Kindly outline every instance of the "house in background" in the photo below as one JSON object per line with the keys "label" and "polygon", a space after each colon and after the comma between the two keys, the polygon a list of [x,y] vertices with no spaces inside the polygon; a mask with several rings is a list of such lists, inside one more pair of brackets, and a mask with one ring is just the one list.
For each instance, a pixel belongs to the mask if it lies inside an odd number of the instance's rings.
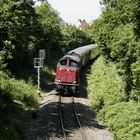
{"label": "house in background", "polygon": [[79,24],[79,29],[82,30],[90,25],[86,22],[85,18],[84,20],[79,19],[80,25]]}

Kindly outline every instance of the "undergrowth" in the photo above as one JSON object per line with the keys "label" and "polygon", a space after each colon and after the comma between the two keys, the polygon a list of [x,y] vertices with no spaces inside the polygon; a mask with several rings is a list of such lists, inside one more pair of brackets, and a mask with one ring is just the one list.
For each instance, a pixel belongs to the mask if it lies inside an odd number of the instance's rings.
{"label": "undergrowth", "polygon": [[38,102],[36,91],[35,87],[31,84],[31,82],[26,83],[25,81],[21,80],[17,80],[13,78],[11,78],[6,74],[4,72],[0,71],[0,140],[20,140],[23,135],[24,131],[25,123],[24,123],[28,116],[26,116],[26,112],[25,108],[27,107],[36,106]]}
{"label": "undergrowth", "polygon": [[105,60],[101,55],[93,65],[90,73],[88,76],[88,88],[87,86],[89,101],[90,99],[90,107],[98,112],[97,113],[97,114],[102,121],[107,125],[112,132],[116,140],[139,140],[140,138],[140,106],[139,102],[136,102],[132,100],[127,100],[127,93],[125,93],[125,85],[126,85],[123,79],[123,77],[118,76],[117,70],[115,64],[109,62],[105,62]]}
{"label": "undergrowth", "polygon": [[99,112],[99,116],[107,125],[112,131],[116,140],[139,140],[140,138],[140,104],[136,103],[132,101],[128,101],[130,102],[123,102],[117,103],[113,105],[108,106],[104,108]]}
{"label": "undergrowth", "polygon": [[125,100],[126,96],[124,91],[125,85],[122,79],[118,75],[115,67],[116,66],[111,63],[105,63],[104,59],[103,57],[99,57],[93,66],[92,65],[91,73],[88,77],[88,84],[89,98],[94,100],[89,101],[92,107],[93,108],[99,110],[104,106],[107,105],[111,105],[118,102]]}

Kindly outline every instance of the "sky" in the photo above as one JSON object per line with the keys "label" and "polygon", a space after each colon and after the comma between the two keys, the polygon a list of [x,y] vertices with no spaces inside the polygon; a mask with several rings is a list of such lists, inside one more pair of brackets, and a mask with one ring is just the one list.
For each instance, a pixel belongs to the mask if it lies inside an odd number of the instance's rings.
{"label": "sky", "polygon": [[73,24],[78,25],[79,23],[79,19],[85,19],[88,23],[95,19],[97,19],[101,13],[101,6],[99,2],[101,0],[48,0],[49,3],[53,8],[55,10],[58,12],[60,17],[66,22],[70,24]]}

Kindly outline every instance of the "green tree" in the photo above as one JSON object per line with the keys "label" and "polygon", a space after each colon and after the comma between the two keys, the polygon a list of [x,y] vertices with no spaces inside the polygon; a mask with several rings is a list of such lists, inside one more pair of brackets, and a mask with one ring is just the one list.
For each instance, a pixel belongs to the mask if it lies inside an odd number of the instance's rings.
{"label": "green tree", "polygon": [[[99,45],[101,52],[105,57],[107,59],[116,63],[118,70],[121,75],[123,75],[124,79],[126,82],[126,91],[129,96],[128,97],[129,99],[133,91],[133,96],[134,94],[134,90],[136,95],[136,92],[138,97],[140,93],[139,86],[137,85],[140,85],[139,80],[139,74],[138,70],[140,46],[139,47],[140,27],[140,1],[138,0],[119,0],[115,1],[111,0],[105,0],[107,1],[102,1],[105,7],[103,8],[103,12],[100,18],[94,22],[92,26],[93,28],[91,29],[94,34],[93,36],[98,45]],[[112,1],[116,5],[111,5]]]}
{"label": "green tree", "polygon": [[38,46],[36,30],[35,29],[35,25],[39,24],[38,23],[37,20],[37,16],[33,7],[33,2],[28,0],[26,1],[6,0],[2,0],[0,3],[1,6],[0,11],[1,16],[0,17],[0,23],[1,43],[0,41],[1,46],[0,51],[2,51],[4,55],[3,58],[4,62],[8,64],[7,68],[11,70],[13,74],[17,74],[19,70],[20,73],[22,68],[26,69],[30,67],[32,63],[31,60],[33,56],[36,47]]}
{"label": "green tree", "polygon": [[47,59],[51,60],[52,61],[47,61],[49,66],[54,66],[55,64],[56,59],[55,58],[59,55],[55,55],[61,53],[61,49],[59,44],[59,40],[60,42],[62,36],[60,27],[61,25],[62,20],[59,18],[58,13],[54,10],[53,9],[50,4],[46,1],[44,1],[40,6],[36,8],[36,12],[38,15],[38,22],[40,23],[42,30],[39,32],[38,33],[40,36],[40,43],[39,48],[44,49],[46,50],[47,54]]}
{"label": "green tree", "polygon": [[82,46],[89,44],[93,42],[89,36],[83,31],[79,29],[72,25],[66,24],[64,24],[61,29],[62,29],[63,39],[62,37],[61,44],[63,51],[63,52],[67,53],[66,52],[76,48]]}

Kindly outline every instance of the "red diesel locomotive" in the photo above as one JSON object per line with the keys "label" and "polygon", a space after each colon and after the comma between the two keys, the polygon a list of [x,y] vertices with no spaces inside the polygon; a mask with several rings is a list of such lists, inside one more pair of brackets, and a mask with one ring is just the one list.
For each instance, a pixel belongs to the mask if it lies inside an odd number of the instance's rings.
{"label": "red diesel locomotive", "polygon": [[90,44],[92,45],[88,45],[77,48],[71,51],[70,51],[60,59],[57,65],[55,80],[55,84],[57,89],[57,91],[59,91],[65,94],[74,93],[76,93],[80,84],[80,72],[82,67],[87,64],[87,62],[91,59],[95,58],[97,55],[97,49],[96,44]]}

